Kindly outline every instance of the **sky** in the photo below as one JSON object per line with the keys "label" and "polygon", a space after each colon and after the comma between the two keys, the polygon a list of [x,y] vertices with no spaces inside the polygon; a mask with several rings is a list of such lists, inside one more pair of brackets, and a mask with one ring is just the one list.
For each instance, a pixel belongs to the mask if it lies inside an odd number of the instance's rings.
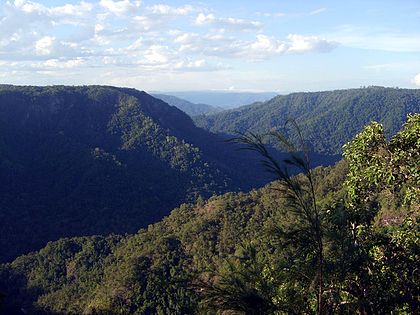
{"label": "sky", "polygon": [[272,91],[280,93],[328,90],[374,85],[410,88],[420,88],[420,0],[365,0],[361,1],[279,0],[168,1],[136,0],[37,0],[0,0],[0,84],[49,85],[55,84],[76,85],[97,84],[126,86],[148,91],[224,90],[229,91]]}

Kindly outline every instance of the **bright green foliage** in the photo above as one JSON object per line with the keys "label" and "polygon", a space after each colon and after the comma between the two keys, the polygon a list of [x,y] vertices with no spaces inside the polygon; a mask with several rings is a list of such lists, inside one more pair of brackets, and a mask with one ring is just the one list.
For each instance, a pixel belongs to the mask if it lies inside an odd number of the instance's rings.
{"label": "bright green foliage", "polygon": [[393,167],[395,175],[394,185],[402,185],[403,195],[403,205],[411,205],[420,204],[420,170],[419,166],[420,160],[420,114],[409,115],[403,130],[393,137],[389,145],[390,149],[393,154]]}
{"label": "bright green foliage", "polygon": [[386,141],[383,132],[383,126],[375,122],[367,126],[363,132],[359,134],[349,143],[344,146],[344,151],[343,156],[349,161],[349,170],[348,177],[346,182],[347,186],[347,192],[349,199],[349,207],[356,207],[356,201],[367,202],[369,196],[381,189],[378,185],[385,181],[389,181],[392,177],[392,173],[390,167],[383,167],[383,162],[390,160],[389,153],[386,147]]}
{"label": "bright green foliage", "polygon": [[382,126],[377,123],[372,123],[349,143],[344,146],[344,156],[349,162],[349,172],[346,183],[349,205],[355,212],[360,211],[366,214],[360,206],[372,201],[372,197],[380,192],[387,195],[388,201],[395,203],[391,206],[399,207],[420,204],[420,172],[419,168],[420,162],[420,114],[408,116],[407,122],[402,130],[393,137],[389,143],[386,141]]}
{"label": "bright green foliage", "polygon": [[[420,129],[420,114],[410,115],[402,130],[387,143],[381,125],[373,123],[346,145],[344,155],[349,164],[349,171],[346,182],[348,223],[352,231],[349,237],[353,242],[349,260],[354,266],[347,271],[346,281],[351,288],[350,293],[358,299],[359,308],[365,312],[388,313],[394,310],[417,312],[419,307],[417,283],[420,279],[417,270],[420,252],[419,231],[420,208],[419,189],[420,142],[418,137]],[[387,294],[382,293],[386,287]]]}

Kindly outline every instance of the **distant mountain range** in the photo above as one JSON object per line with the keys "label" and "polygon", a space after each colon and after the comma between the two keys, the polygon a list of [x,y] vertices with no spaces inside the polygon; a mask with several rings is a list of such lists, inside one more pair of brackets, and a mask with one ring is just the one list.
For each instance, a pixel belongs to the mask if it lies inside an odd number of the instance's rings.
{"label": "distant mountain range", "polygon": [[172,106],[174,106],[181,110],[187,114],[192,117],[194,116],[206,114],[215,113],[223,110],[223,108],[209,105],[205,104],[196,104],[175,96],[162,94],[150,94],[154,97],[162,100]]}
{"label": "distant mountain range", "polygon": [[281,96],[277,96],[267,102],[249,105],[226,111],[204,116],[198,116],[194,118],[196,125],[215,133],[232,134],[249,131],[256,133],[264,133],[270,130],[276,130],[288,135],[298,143],[296,133],[285,127],[285,122],[291,119],[295,120],[312,149],[316,152],[330,154],[341,154],[341,147],[361,130],[367,124],[371,121],[376,121],[383,123],[388,136],[393,135],[402,125],[406,118],[408,113],[420,113],[420,89],[408,89],[373,87],[366,88],[306,93],[297,93]]}
{"label": "distant mountain range", "polygon": [[274,92],[245,92],[223,91],[178,91],[174,92],[152,92],[152,94],[161,94],[175,96],[196,104],[207,104],[218,108],[219,107],[226,109],[227,108],[233,108],[257,102],[261,102],[266,101],[276,96],[278,94]]}

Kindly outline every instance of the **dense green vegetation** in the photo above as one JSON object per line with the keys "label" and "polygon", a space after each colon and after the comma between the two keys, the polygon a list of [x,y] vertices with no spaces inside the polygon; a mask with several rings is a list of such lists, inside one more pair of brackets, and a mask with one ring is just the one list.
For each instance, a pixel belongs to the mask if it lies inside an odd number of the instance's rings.
{"label": "dense green vegetation", "polygon": [[232,110],[205,116],[198,116],[193,119],[197,125],[213,132],[233,134],[240,132],[264,133],[273,129],[288,135],[291,139],[296,140],[298,136],[283,126],[288,119],[294,119],[302,129],[304,138],[308,140],[314,150],[320,153],[341,154],[342,146],[358,133],[367,124],[371,121],[377,121],[384,125],[387,137],[395,134],[400,128],[408,113],[415,113],[420,112],[420,90],[415,90],[392,88],[371,87],[367,88],[308,93],[295,93],[283,96],[278,96],[264,103],[245,106]]}
{"label": "dense green vegetation", "polygon": [[207,198],[215,194],[258,186],[268,182],[268,177],[258,175],[249,155],[238,155],[235,149],[221,138],[196,127],[186,114],[147,94],[136,90],[100,86],[78,87],[53,86],[49,87],[22,87],[2,85],[0,89],[0,183],[0,233],[0,262],[13,259],[17,256],[45,246],[46,242],[64,237],[112,233],[135,233],[138,229],[156,221],[184,202],[195,200],[199,196]]}
{"label": "dense green vegetation", "polygon": [[194,116],[212,113],[224,110],[222,108],[209,105],[205,104],[198,104],[192,103],[181,98],[175,96],[162,94],[152,94],[153,97],[160,99],[172,106],[174,106],[181,110],[187,114],[192,117]]}
{"label": "dense green vegetation", "polygon": [[[171,215],[134,235],[121,236],[68,238],[50,243],[40,251],[26,255],[0,267],[0,290],[5,296],[3,312],[9,314],[20,309],[31,314],[201,314],[310,314],[314,313],[331,314],[415,314],[419,312],[419,282],[420,240],[419,233],[420,195],[420,137],[420,115],[409,116],[404,128],[388,142],[380,124],[372,123],[343,148],[345,159],[333,167],[317,168],[310,171],[310,176],[283,177],[263,188],[245,193],[229,193],[192,204],[185,204],[172,211]],[[318,210],[316,221],[301,208],[308,196],[305,188],[314,187],[313,199]],[[302,204],[289,197],[292,189],[296,189],[303,200]],[[318,237],[324,245],[321,249],[323,260],[319,258]],[[320,266],[323,271],[321,279],[319,271]],[[309,177],[313,182],[308,187]]]}

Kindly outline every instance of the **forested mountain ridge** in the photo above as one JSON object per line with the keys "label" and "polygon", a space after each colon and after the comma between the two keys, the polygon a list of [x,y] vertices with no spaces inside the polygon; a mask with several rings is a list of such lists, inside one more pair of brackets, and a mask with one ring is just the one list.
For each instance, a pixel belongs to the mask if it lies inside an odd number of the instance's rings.
{"label": "forested mountain ridge", "polygon": [[222,139],[196,127],[185,113],[143,92],[131,89],[97,86],[73,87],[64,86],[34,87],[0,85],[0,194],[1,248],[0,261],[13,258],[28,251],[41,248],[47,241],[69,236],[115,233],[133,233],[168,214],[171,209],[186,201],[192,201],[198,196],[208,197],[214,194],[261,185],[266,179],[244,179],[245,174],[252,171],[247,157],[239,157],[234,148],[225,143]]}
{"label": "forested mountain ridge", "polygon": [[376,121],[383,123],[388,137],[396,133],[403,123],[408,113],[420,113],[420,89],[408,89],[373,87],[366,88],[317,92],[297,93],[277,96],[264,103],[245,106],[235,109],[205,116],[198,116],[194,118],[196,125],[216,133],[225,133],[230,134],[249,131],[256,133],[264,133],[273,129],[278,130],[296,140],[296,134],[288,132],[284,125],[288,119],[294,119],[301,129],[304,137],[313,149],[320,153],[341,154],[343,145],[359,132],[371,121]]}
{"label": "forested mountain ridge", "polygon": [[[319,275],[312,228],[287,196],[283,180],[247,193],[227,193],[196,204],[182,205],[161,222],[152,225],[134,235],[101,237],[97,236],[65,239],[50,243],[39,252],[20,257],[11,263],[0,266],[0,291],[4,296],[4,315],[19,309],[30,314],[212,314],[218,311],[228,311],[234,314],[277,314],[281,313],[316,314]],[[312,169],[316,206],[320,209],[324,260],[322,314],[346,313],[351,314],[417,314],[419,310],[418,292],[420,247],[419,229],[420,181],[418,167],[420,160],[420,115],[410,116],[404,128],[387,142],[381,124],[372,123],[345,146],[345,159],[333,167]],[[300,175],[291,179],[298,185],[303,185],[305,177]]]}
{"label": "forested mountain ridge", "polygon": [[170,105],[178,108],[187,114],[191,117],[204,114],[208,114],[218,112],[224,110],[220,107],[217,107],[205,104],[196,104],[175,96],[162,94],[150,94],[154,97],[162,100]]}

